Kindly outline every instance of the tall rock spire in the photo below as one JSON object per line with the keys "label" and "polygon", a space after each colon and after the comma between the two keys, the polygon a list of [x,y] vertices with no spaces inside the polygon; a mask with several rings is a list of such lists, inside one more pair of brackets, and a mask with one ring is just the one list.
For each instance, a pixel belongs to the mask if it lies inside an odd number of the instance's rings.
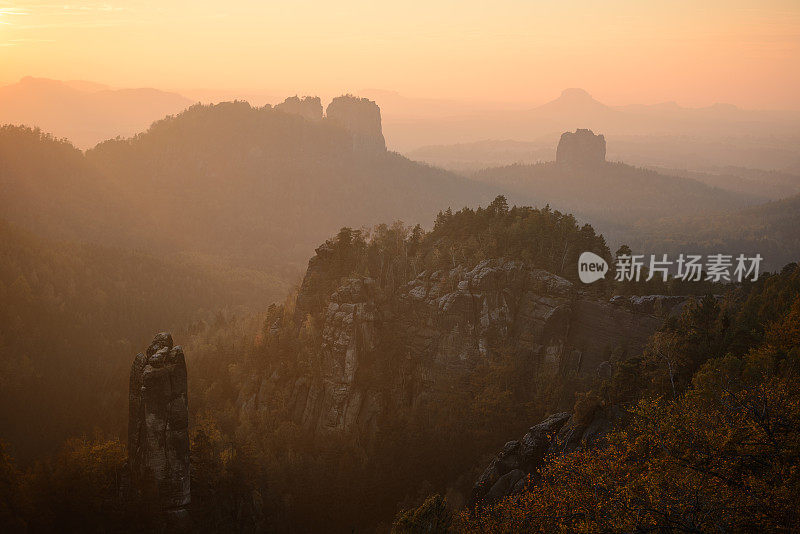
{"label": "tall rock spire", "polygon": [[187,375],[184,355],[180,346],[174,346],[170,333],[158,333],[144,354],[140,353],[135,357],[130,374],[128,447],[131,478],[135,489],[155,508],[165,513],[168,523],[175,525],[187,524],[190,499],[190,477],[187,384]]}

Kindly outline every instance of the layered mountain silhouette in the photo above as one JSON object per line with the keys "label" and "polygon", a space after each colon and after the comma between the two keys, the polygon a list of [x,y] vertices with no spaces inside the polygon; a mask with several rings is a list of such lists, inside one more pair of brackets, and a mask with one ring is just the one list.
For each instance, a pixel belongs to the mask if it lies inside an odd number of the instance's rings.
{"label": "layered mountain silhouette", "polygon": [[119,136],[130,136],[145,129],[154,121],[166,115],[180,112],[193,102],[178,94],[149,88],[131,89],[115,89],[91,82],[80,81],[66,82],[43,78],[25,77],[17,83],[0,87],[0,123],[19,124],[40,128],[58,137],[66,137],[79,148],[88,148],[103,140]]}
{"label": "layered mountain silhouette", "polygon": [[[611,238],[629,235],[628,227],[650,220],[727,212],[754,205],[764,199],[745,190],[730,191],[702,183],[691,176],[678,177],[621,164],[603,162],[596,166],[572,166],[554,163],[502,166],[483,170],[470,179],[411,160],[385,149],[381,111],[373,101],[345,95],[334,100],[323,115],[320,99],[292,97],[275,107],[255,108],[244,102],[193,106],[180,114],[162,119],[135,137],[108,140],[83,153],[70,144],[29,129],[6,126],[0,133],[0,152],[4,167],[0,199],[6,219],[47,238],[93,242],[160,253],[178,251],[239,267],[270,271],[291,279],[320,241],[343,226],[369,226],[385,220],[430,221],[442,206],[476,206],[504,193],[512,202],[569,211],[592,223]],[[541,117],[592,116],[598,121],[625,113],[602,104],[580,89],[569,89],[556,100],[531,111]],[[109,100],[129,95],[94,85],[29,80],[20,83],[65,95],[90,94]],[[549,138],[540,159],[552,162],[561,131]],[[613,137],[607,136],[609,160],[617,149]],[[493,147],[499,155],[495,163],[503,163],[503,143]],[[186,102],[163,95],[164,101],[182,105]]]}
{"label": "layered mountain silhouette", "polygon": [[[717,104],[700,108],[687,108],[672,102],[643,105],[610,106],[596,99],[584,89],[568,88],[553,100],[536,107],[498,102],[461,102],[457,100],[407,97],[391,91],[365,90],[363,94],[379,102],[382,108],[384,134],[389,148],[406,152],[427,146],[505,139],[535,143],[539,146],[565,131],[583,127],[599,131],[615,141],[623,160],[643,164],[675,166],[676,158],[670,159],[669,143],[677,143],[681,157],[692,156],[687,147],[699,142],[711,165],[731,165],[784,169],[795,166],[800,157],[797,151],[786,150],[785,136],[796,137],[800,127],[800,112],[744,110],[729,104]],[[63,81],[26,77],[19,82],[0,88],[0,122],[38,127],[58,137],[65,137],[80,148],[88,148],[105,139],[131,136],[165,115],[179,113],[194,101],[214,102],[241,99],[260,105],[266,100],[278,103],[275,97],[214,91],[187,91],[186,96],[154,89],[115,89],[89,81]],[[661,157],[635,158],[642,146],[647,151],[660,150]],[[630,150],[622,150],[626,138],[639,144]],[[734,147],[727,151],[719,149],[719,143]],[[478,151],[473,160],[486,160]],[[690,142],[686,148],[680,141],[688,138]],[[503,160],[504,165],[522,160],[514,160]],[[772,162],[772,166],[764,167],[763,162]],[[714,156],[709,148],[721,152]]]}
{"label": "layered mountain silhouette", "polygon": [[487,166],[520,162],[530,163],[554,159],[552,139],[565,131],[587,128],[602,132],[613,145],[608,158],[637,164],[696,169],[701,167],[731,165],[769,170],[786,169],[796,164],[800,155],[797,142],[800,129],[800,112],[743,110],[727,103],[698,108],[683,107],[673,102],[649,105],[609,106],[595,99],[585,89],[565,89],[559,97],[538,107],[523,109],[496,109],[478,108],[454,112],[450,116],[431,118],[392,115],[385,123],[384,129],[389,145],[404,151],[410,157],[459,171],[474,171]]}
{"label": "layered mountain silhouette", "polygon": [[244,102],[192,107],[179,115],[156,122],[147,131],[131,138],[105,141],[84,154],[68,143],[27,128],[7,126],[0,130],[0,156],[6,172],[0,173],[0,204],[7,220],[52,239],[81,240],[160,253],[181,251],[213,258],[224,258],[229,264],[287,274],[302,266],[317,244],[342,226],[370,226],[384,220],[431,221],[442,205],[457,207],[485,202],[497,195],[497,188],[414,162],[383,148],[379,109],[374,102],[353,97],[339,97],[328,108],[328,117],[311,119],[269,107],[255,108]]}

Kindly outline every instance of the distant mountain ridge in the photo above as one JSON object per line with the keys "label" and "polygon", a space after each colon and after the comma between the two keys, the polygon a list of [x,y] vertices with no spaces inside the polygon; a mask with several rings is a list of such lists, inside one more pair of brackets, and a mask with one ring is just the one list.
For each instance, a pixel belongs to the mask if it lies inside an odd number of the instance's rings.
{"label": "distant mountain ridge", "polygon": [[65,82],[43,78],[25,77],[15,84],[0,87],[0,124],[21,124],[33,127],[38,127],[59,137],[65,137],[80,148],[88,148],[103,140],[119,136],[130,136],[145,129],[154,121],[166,115],[177,113],[191,105],[192,101],[178,94],[150,88],[130,89],[114,89],[93,82],[77,81]]}
{"label": "distant mountain ridge", "polygon": [[[453,114],[428,119],[407,113],[405,116],[392,113],[384,125],[389,145],[412,155],[415,150],[432,145],[449,145],[501,139],[538,143],[564,131],[585,128],[603,132],[608,138],[632,137],[650,144],[659,144],[644,136],[668,137],[673,142],[679,142],[681,137],[690,137],[705,143],[739,144],[742,148],[757,139],[759,145],[767,142],[784,147],[792,145],[787,139],[797,139],[800,134],[800,111],[745,110],[729,104],[719,104],[698,108],[683,107],[673,102],[649,105],[610,106],[600,102],[583,89],[571,88],[565,90],[555,99],[536,107],[511,109],[481,108],[454,110]],[[776,169],[797,161],[798,151],[793,149],[782,164],[779,160],[773,163]],[[770,168],[751,162],[735,162],[736,165]],[[718,157],[712,164],[723,165],[733,163]],[[410,103],[406,102],[404,108],[409,109]],[[768,159],[762,157],[758,161],[763,162]],[[649,164],[662,164],[650,160]]]}
{"label": "distant mountain ridge", "polygon": [[[374,89],[361,92],[379,103],[382,109],[387,146],[405,152],[425,146],[475,142],[487,139],[513,139],[530,142],[579,128],[591,128],[613,138],[648,135],[691,136],[702,138],[800,136],[800,112],[743,110],[734,105],[720,103],[698,108],[683,107],[674,102],[639,105],[609,106],[593,97],[583,88],[567,88],[557,98],[536,107],[500,102],[460,102],[456,100],[406,97],[395,92]],[[98,142],[118,136],[127,137],[145,129],[152,122],[166,115],[178,113],[196,101],[249,100],[251,104],[278,103],[276,97],[227,91],[187,91],[185,95],[153,89],[115,89],[91,81],[61,81],[27,77],[19,82],[0,88],[0,122],[38,127],[59,137],[65,137],[82,149],[90,148]],[[795,154],[787,162],[774,168],[785,168],[796,163],[800,154]],[[644,164],[671,165],[662,161],[636,161]],[[751,163],[733,162],[738,165],[762,167]],[[711,163],[718,165],[733,163],[720,160]]]}

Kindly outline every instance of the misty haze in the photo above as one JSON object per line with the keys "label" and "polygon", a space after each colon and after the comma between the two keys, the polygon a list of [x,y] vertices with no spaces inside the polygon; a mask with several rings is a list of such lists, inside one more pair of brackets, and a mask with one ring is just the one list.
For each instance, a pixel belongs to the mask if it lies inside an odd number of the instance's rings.
{"label": "misty haze", "polygon": [[0,532],[387,532],[396,533],[661,532],[795,532],[800,524],[800,72],[800,8],[792,2],[637,3],[413,2],[389,6],[355,2],[276,5],[245,0],[226,3],[114,2],[0,2]]}

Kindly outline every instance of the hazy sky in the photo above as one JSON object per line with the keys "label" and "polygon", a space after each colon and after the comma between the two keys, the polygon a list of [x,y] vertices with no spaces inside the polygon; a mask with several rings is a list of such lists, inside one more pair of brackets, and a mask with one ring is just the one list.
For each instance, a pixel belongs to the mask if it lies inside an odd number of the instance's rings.
{"label": "hazy sky", "polygon": [[671,100],[693,107],[724,101],[752,108],[800,108],[800,0],[721,1],[675,0],[533,1],[405,0],[392,2],[340,0],[335,2],[301,0],[263,1],[210,0],[0,1],[0,83],[10,83],[25,75],[98,81],[116,86],[152,86],[176,90],[201,88],[232,89],[280,94],[306,93],[328,95],[368,88],[395,90],[409,96],[540,103],[557,96],[564,87],[581,87],[608,104],[649,103]]}

